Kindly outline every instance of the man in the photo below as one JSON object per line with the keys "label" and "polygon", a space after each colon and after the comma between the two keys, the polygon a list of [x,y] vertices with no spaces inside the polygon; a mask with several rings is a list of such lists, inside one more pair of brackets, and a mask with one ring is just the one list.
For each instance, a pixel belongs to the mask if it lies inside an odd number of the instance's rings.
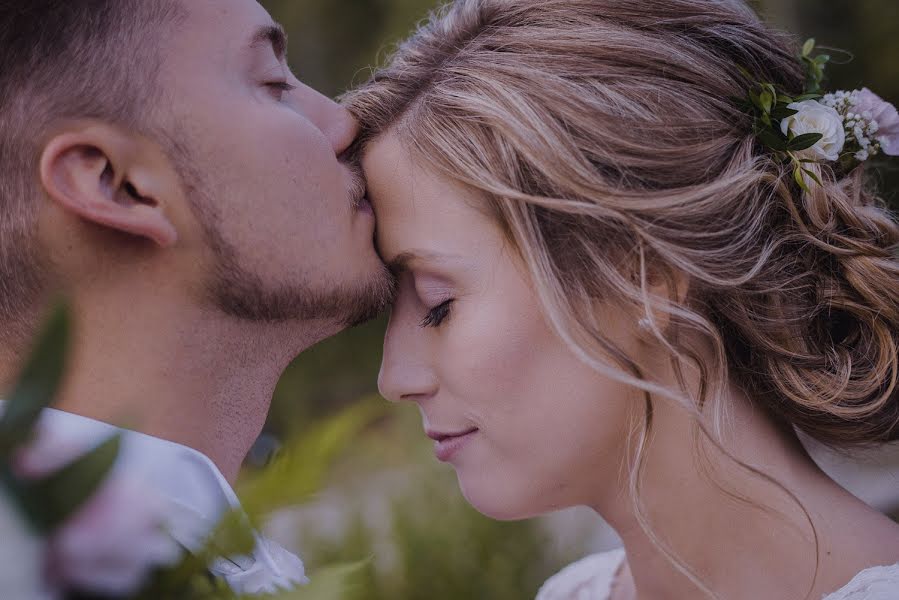
{"label": "man", "polygon": [[[309,345],[380,312],[391,296],[392,284],[372,245],[374,220],[359,175],[341,159],[355,135],[355,123],[345,110],[297,81],[285,64],[286,38],[256,0],[2,0],[0,8],[0,389],[9,389],[47,304],[62,292],[72,304],[77,326],[70,371],[56,410],[46,415],[42,426],[69,443],[94,444],[117,429],[111,424],[129,424],[136,432],[125,432],[122,463],[145,477],[184,511],[169,526],[190,547],[236,499],[230,485],[263,425],[274,386],[286,365]],[[261,568],[278,588],[301,580],[279,570],[285,558],[260,541],[253,557],[223,562],[219,571],[239,590],[245,573],[258,582]],[[174,456],[182,467],[178,473],[153,471]]]}

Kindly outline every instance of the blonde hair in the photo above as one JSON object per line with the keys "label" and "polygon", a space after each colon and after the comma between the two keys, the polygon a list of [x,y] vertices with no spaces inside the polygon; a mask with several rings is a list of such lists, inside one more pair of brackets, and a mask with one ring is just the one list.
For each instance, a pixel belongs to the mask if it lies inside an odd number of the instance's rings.
{"label": "blonde hair", "polygon": [[[391,129],[403,138],[416,157],[449,177],[478,191],[525,261],[550,323],[582,360],[646,391],[645,417],[639,442],[642,449],[652,426],[652,394],[679,400],[698,412],[711,405],[720,419],[720,398],[727,382],[738,384],[777,418],[828,444],[841,447],[899,440],[899,226],[880,200],[864,186],[862,169],[843,177],[826,166],[818,168],[824,185],[803,194],[792,180],[791,171],[755,141],[751,121],[734,101],[751,86],[739,68],[794,93],[803,90],[804,74],[793,39],[769,29],[739,0],[456,0],[431,16],[365,84],[345,96],[346,105],[363,122],[361,145]],[[688,360],[701,370],[699,397],[654,383],[644,368],[604,336],[594,313],[597,298],[641,310],[675,367]],[[678,274],[690,281],[687,297],[650,293],[652,280],[667,281],[673,293]],[[701,360],[695,333],[715,350],[713,361]],[[656,324],[663,313],[668,327]]]}

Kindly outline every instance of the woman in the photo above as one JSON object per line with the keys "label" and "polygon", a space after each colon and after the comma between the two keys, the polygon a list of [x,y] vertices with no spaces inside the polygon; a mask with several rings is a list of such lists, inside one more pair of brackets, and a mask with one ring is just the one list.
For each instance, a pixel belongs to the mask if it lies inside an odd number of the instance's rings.
{"label": "woman", "polygon": [[[399,278],[399,294],[386,336],[380,386],[388,399],[416,401],[439,458],[454,465],[464,496],[482,513],[500,519],[519,519],[574,505],[589,505],[618,531],[625,548],[572,566],[544,586],[539,598],[764,599],[899,598],[899,526],[847,493],[818,469],[797,440],[796,429],[838,448],[876,444],[899,439],[899,260],[899,225],[862,182],[866,157],[898,151],[899,115],[872,94],[821,98],[766,98],[764,82],[794,96],[818,83],[825,59],[815,59],[808,44],[801,60],[788,39],[769,30],[738,0],[459,0],[433,16],[368,83],[347,96],[347,104],[364,124],[360,145],[378,220],[378,247]],[[850,112],[864,100],[879,103],[855,121]]]}

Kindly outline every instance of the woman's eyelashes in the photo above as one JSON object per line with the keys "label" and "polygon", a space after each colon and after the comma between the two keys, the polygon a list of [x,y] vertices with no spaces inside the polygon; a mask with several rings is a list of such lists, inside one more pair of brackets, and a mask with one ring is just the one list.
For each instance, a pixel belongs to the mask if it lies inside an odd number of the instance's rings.
{"label": "woman's eyelashes", "polygon": [[450,316],[453,299],[450,299],[431,309],[424,318],[421,323],[421,327],[439,327]]}

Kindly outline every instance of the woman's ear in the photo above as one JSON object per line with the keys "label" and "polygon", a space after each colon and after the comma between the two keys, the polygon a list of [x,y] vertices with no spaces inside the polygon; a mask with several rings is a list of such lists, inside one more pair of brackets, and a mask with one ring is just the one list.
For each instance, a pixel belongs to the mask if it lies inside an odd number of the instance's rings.
{"label": "woman's ear", "polygon": [[167,214],[168,204],[179,190],[172,170],[160,157],[157,149],[147,141],[106,124],[89,124],[76,129],[70,129],[53,136],[45,146],[40,159],[40,179],[49,197],[67,212],[102,227],[146,239],[163,248],[173,246],[178,238],[176,228]]}
{"label": "woman's ear", "polygon": [[[682,306],[686,302],[690,287],[689,277],[681,271],[671,268],[660,270],[647,271],[641,278],[650,297],[664,300],[676,306]],[[638,320],[640,329],[649,332],[656,330],[663,333],[668,329],[671,319],[671,315],[665,311],[653,306],[645,306]],[[651,315],[651,319],[647,318],[647,313]]]}

